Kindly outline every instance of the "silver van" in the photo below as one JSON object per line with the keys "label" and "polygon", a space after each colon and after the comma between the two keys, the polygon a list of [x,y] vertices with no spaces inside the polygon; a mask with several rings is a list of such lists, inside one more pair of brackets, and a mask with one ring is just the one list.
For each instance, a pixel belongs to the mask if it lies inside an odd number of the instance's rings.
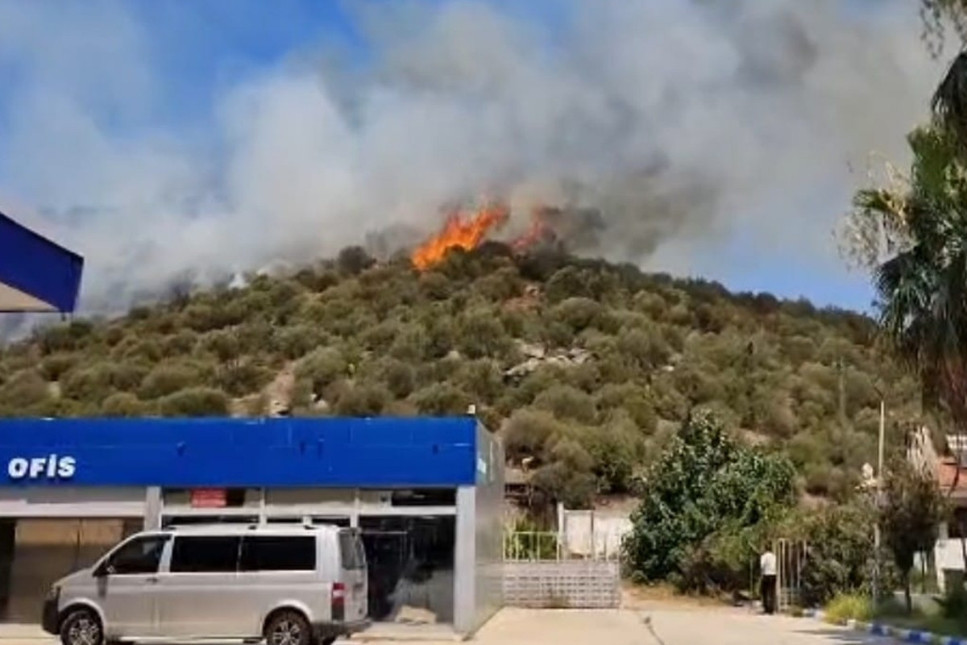
{"label": "silver van", "polygon": [[254,643],[265,639],[269,645],[324,645],[367,627],[367,566],[362,542],[357,530],[325,525],[221,525],[172,528],[135,534],[114,548],[92,567],[67,576],[53,585],[43,606],[43,629],[59,636],[63,645],[101,645],[117,641],[135,641],[144,639],[189,640],[208,638],[240,639]]}

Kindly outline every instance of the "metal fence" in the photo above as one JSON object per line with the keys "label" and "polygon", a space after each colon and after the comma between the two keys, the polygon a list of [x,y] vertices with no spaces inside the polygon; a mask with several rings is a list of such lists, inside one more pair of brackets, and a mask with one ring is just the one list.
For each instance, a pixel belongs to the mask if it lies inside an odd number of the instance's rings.
{"label": "metal fence", "polygon": [[556,532],[520,531],[509,531],[504,533],[504,561],[558,561],[562,559],[562,541]]}
{"label": "metal fence", "polygon": [[600,539],[584,548],[582,544],[575,545],[573,540],[569,541],[565,535],[549,531],[506,531],[504,537],[504,561],[573,561],[578,560],[589,561],[620,562],[622,550],[620,541]]}
{"label": "metal fence", "polygon": [[777,591],[776,598],[779,611],[784,611],[802,604],[802,587],[803,571],[806,563],[807,551],[807,543],[801,540],[779,539],[775,542],[774,548],[777,564]]}

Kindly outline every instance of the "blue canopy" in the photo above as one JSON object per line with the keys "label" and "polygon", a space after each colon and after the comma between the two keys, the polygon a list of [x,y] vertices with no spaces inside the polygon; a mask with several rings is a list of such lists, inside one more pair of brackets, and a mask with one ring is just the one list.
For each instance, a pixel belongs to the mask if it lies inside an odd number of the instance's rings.
{"label": "blue canopy", "polygon": [[24,227],[0,212],[0,312],[71,312],[75,309],[83,268],[83,258]]}

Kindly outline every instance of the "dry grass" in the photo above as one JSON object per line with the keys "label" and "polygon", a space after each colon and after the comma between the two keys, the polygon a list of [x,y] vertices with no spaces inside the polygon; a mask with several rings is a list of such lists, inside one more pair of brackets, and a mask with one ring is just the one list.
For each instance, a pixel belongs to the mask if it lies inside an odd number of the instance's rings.
{"label": "dry grass", "polygon": [[712,608],[724,608],[732,606],[727,599],[719,597],[688,595],[682,594],[669,584],[663,584],[643,586],[627,583],[623,586],[622,607],[629,609],[636,609],[658,605],[671,608],[705,610]]}

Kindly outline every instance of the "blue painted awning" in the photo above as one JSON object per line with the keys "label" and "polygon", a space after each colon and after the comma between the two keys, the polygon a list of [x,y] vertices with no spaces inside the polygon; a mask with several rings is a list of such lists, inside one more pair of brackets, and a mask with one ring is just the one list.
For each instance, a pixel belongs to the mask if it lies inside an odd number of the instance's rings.
{"label": "blue painted awning", "polygon": [[0,312],[71,312],[75,309],[83,268],[83,258],[19,224],[0,212]]}

